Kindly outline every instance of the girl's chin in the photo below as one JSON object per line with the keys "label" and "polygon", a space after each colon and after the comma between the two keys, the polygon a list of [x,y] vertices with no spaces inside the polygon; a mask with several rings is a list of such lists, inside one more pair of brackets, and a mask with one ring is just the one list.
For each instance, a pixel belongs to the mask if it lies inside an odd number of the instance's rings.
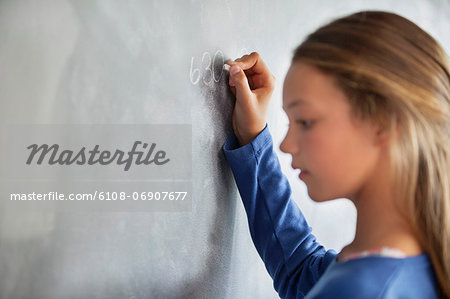
{"label": "girl's chin", "polygon": [[315,192],[309,188],[307,188],[308,190],[308,194],[312,201],[317,202],[317,203],[331,201],[335,199],[338,199],[331,196],[322,194],[319,194]]}

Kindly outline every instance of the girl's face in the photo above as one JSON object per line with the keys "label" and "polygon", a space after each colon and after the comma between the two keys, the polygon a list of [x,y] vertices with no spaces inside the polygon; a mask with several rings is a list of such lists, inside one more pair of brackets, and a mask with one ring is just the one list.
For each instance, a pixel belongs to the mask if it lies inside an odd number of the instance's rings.
{"label": "girl's face", "polygon": [[281,151],[292,155],[292,167],[301,169],[300,178],[307,184],[309,196],[315,201],[319,202],[337,198],[347,198],[351,199],[358,195],[364,186],[375,172],[380,151],[376,138],[377,134],[376,129],[370,122],[358,120],[351,114],[351,108],[345,95],[335,84],[333,77],[325,74],[315,67],[303,62],[293,62],[285,78],[283,90],[283,107],[289,119],[289,128],[287,134],[280,146]]}

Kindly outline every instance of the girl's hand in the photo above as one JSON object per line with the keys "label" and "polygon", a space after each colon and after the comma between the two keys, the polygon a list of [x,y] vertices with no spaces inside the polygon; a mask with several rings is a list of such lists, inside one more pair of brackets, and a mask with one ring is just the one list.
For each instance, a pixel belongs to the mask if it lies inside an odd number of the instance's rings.
{"label": "girl's hand", "polygon": [[241,146],[250,142],[265,128],[267,113],[272,93],[275,87],[275,78],[270,72],[266,65],[257,52],[253,52],[249,55],[245,55],[233,61],[228,61],[227,64],[231,66],[229,81],[231,91],[236,96],[236,101],[232,117],[232,123],[234,132]]}

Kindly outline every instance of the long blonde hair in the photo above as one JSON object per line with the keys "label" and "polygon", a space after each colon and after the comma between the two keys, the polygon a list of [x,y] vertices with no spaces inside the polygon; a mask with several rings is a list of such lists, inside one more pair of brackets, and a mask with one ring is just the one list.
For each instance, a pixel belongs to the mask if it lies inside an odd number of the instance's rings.
{"label": "long blonde hair", "polygon": [[333,21],[310,34],[294,52],[293,61],[303,61],[311,64],[326,73],[333,75],[339,87],[344,91],[348,98],[353,111],[357,117],[376,121],[390,132],[392,137],[390,148],[392,168],[392,179],[397,187],[398,207],[400,202],[406,204],[407,209],[399,210],[411,225],[423,247],[430,257],[439,284],[439,297],[450,298],[450,117],[450,80],[448,56],[436,40],[412,22],[396,14],[379,11],[362,11]]}

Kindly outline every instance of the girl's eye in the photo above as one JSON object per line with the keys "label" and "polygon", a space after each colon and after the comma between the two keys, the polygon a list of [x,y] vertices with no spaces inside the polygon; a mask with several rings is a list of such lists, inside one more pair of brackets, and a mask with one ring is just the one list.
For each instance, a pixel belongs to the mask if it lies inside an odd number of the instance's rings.
{"label": "girl's eye", "polygon": [[310,128],[312,124],[312,121],[310,120],[297,120],[296,123],[300,124],[302,126],[306,129]]}

